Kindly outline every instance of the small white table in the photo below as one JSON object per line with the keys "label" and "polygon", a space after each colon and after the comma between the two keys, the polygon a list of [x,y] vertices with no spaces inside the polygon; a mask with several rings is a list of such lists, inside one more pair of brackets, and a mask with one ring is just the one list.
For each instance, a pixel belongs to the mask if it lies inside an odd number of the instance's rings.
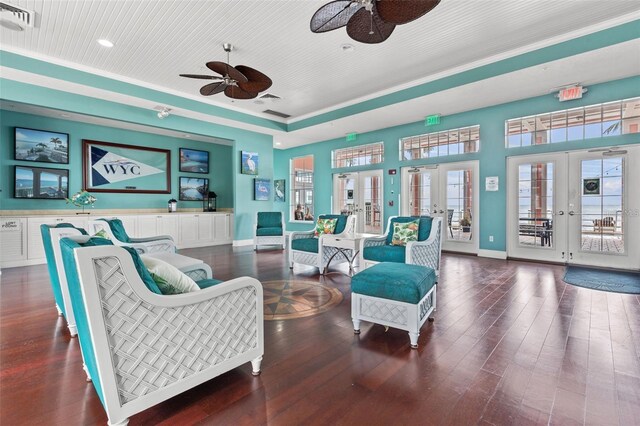
{"label": "small white table", "polygon": [[[329,234],[323,236],[322,244],[324,246],[336,248],[338,250],[329,259],[322,272],[323,276],[327,273],[330,263],[336,255],[341,254],[347,259],[349,266],[349,275],[353,275],[353,261],[357,258],[360,251],[360,243],[363,238],[377,236],[374,234],[365,234],[354,233],[338,236]],[[350,257],[347,251],[350,251],[354,254]]]}

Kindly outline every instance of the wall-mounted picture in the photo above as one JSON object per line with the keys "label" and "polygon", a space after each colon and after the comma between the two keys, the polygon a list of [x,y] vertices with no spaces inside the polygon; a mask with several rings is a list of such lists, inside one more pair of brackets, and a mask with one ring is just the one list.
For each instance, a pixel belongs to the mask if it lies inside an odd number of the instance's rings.
{"label": "wall-mounted picture", "polygon": [[185,148],[179,148],[179,155],[180,158],[179,167],[180,172],[186,172],[208,174],[209,172],[209,152],[207,151],[196,150]]}
{"label": "wall-mounted picture", "polygon": [[258,166],[259,158],[258,153],[253,152],[241,151],[241,173],[251,175],[258,175]]}
{"label": "wall-mounted picture", "polygon": [[255,178],[254,181],[254,200],[259,201],[269,201],[271,197],[271,179]]}
{"label": "wall-mounted picture", "polygon": [[208,178],[183,177],[179,177],[179,200],[186,201],[198,201],[202,202],[208,189]]}
{"label": "wall-mounted picture", "polygon": [[69,134],[47,131],[16,127],[15,130],[15,149],[14,156],[15,160],[68,164],[69,162],[68,154],[69,150]]}
{"label": "wall-mounted picture", "polygon": [[277,180],[274,180],[274,201],[279,202],[285,202],[286,200],[286,183],[285,179],[281,179]]}
{"label": "wall-mounted picture", "polygon": [[171,173],[170,150],[88,140],[83,140],[83,188],[90,192],[137,193],[149,193],[166,194],[171,192],[171,185],[170,181]]}
{"label": "wall-mounted picture", "polygon": [[69,171],[66,169],[58,169],[37,167],[15,166],[15,181],[14,198],[20,198],[43,199],[64,199],[68,197],[68,181]]}

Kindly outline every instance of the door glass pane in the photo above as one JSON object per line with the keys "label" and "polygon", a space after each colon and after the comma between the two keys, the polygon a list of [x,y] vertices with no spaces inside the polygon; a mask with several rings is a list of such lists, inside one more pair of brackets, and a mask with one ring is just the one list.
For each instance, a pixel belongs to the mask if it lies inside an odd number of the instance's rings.
{"label": "door glass pane", "polygon": [[365,176],[363,179],[362,185],[364,208],[364,216],[363,220],[365,233],[373,233],[378,234],[382,233],[381,224],[382,210],[381,179],[377,176]]}
{"label": "door glass pane", "polygon": [[581,162],[581,244],[582,251],[606,253],[624,253],[623,194],[623,159],[619,157],[608,157],[599,159],[585,160]]}
{"label": "door glass pane", "polygon": [[553,162],[542,162],[519,165],[518,182],[519,189],[518,196],[518,237],[519,245],[529,247],[541,247],[548,248],[553,247],[553,168]]}
{"label": "door glass pane", "polygon": [[431,196],[431,172],[420,172],[418,173],[409,173],[409,209],[408,216],[430,216]]}
{"label": "door glass pane", "polygon": [[472,236],[471,227],[473,219],[472,215],[473,209],[473,182],[472,169],[465,169],[463,170],[455,170],[447,172],[446,194],[447,202],[447,217],[448,229],[447,238],[460,241],[468,241],[472,240]]}
{"label": "door glass pane", "polygon": [[350,215],[355,213],[355,185],[356,179],[351,175],[340,175],[345,177],[338,176],[338,187],[337,194],[333,194],[337,199],[337,209],[336,214]]}

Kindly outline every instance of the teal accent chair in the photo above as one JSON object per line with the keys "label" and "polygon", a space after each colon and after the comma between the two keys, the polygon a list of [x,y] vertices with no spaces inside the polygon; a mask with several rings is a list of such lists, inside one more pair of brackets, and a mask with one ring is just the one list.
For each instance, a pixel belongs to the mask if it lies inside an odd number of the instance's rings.
{"label": "teal accent chair", "polygon": [[109,239],[111,239],[114,245],[132,247],[141,254],[163,252],[169,252],[174,253],[176,250],[176,246],[172,237],[168,235],[163,235],[144,238],[131,238],[127,233],[120,219],[113,218],[111,219],[102,218],[95,220],[90,220],[88,225],[89,231],[92,235],[102,230],[106,233]]}
{"label": "teal accent chair", "polygon": [[255,249],[257,250],[259,245],[281,245],[284,251],[286,243],[284,216],[281,212],[258,212],[256,216],[256,233],[254,240]]}
{"label": "teal accent chair", "polygon": [[[315,228],[309,231],[295,231],[290,233],[289,238],[289,256],[290,268],[293,269],[295,263],[317,267],[322,272],[327,265],[329,261],[339,250],[333,247],[323,246],[322,242],[325,236],[315,237],[314,232]],[[351,215],[347,216],[343,215],[320,215],[318,219],[329,219],[334,218],[338,219],[333,235],[340,235],[353,234],[356,229],[356,215]],[[332,262],[334,264],[349,262],[346,256],[335,256]]]}
{"label": "teal accent chair", "polygon": [[[378,237],[365,238],[361,241],[360,252],[360,266],[365,269],[381,262],[390,262],[421,265],[432,268],[438,277],[440,268],[443,222],[442,218],[421,216],[421,217],[393,216],[389,218],[385,234]],[[391,245],[393,234],[393,224],[410,222],[416,219],[420,220],[417,242],[409,242],[406,246],[395,246]]]}
{"label": "teal accent chair", "polygon": [[66,275],[62,266],[59,242],[60,238],[72,236],[77,236],[88,235],[84,229],[75,227],[69,223],[59,223],[54,226],[45,224],[41,225],[40,228],[47,264],[50,280],[54,296],[56,307],[59,315],[63,315],[66,321],[71,337],[75,337],[77,333],[73,311],[68,290]]}
{"label": "teal accent chair", "polygon": [[115,245],[87,246],[63,237],[60,243],[78,328],[78,336],[87,368],[93,384],[106,412],[109,425],[126,425],[130,417],[246,363],[251,362],[253,375],[258,375],[264,350],[263,292],[261,283],[252,277],[242,277],[216,284],[195,292],[176,295],[155,294],[143,281],[144,271],[136,268],[134,261],[136,251]]}

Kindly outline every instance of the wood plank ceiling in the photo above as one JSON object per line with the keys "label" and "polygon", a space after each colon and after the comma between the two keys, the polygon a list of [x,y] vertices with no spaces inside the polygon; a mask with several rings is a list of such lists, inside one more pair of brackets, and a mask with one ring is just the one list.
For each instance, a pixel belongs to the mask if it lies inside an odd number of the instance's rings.
{"label": "wood plank ceiling", "polygon": [[[237,47],[231,58],[232,65],[245,64],[266,73],[275,81],[269,92],[284,98],[276,105],[266,105],[295,117],[317,111],[379,91],[590,26],[637,11],[637,3],[624,0],[492,1],[444,0],[434,11],[412,23],[397,27],[390,39],[380,45],[364,45],[351,40],[343,29],[323,34],[312,34],[309,29],[310,18],[327,0],[287,0],[169,1],[127,0],[117,1],[95,0],[11,0],[12,4],[35,11],[38,15],[36,27],[19,33],[1,28],[2,45],[71,62],[192,95],[197,95],[202,82],[178,77],[179,73],[208,73],[204,65],[209,60],[227,60],[220,44],[228,41]],[[256,105],[253,101],[235,101],[234,106],[252,111],[263,111],[265,105]],[[107,49],[95,43],[98,38],[107,38],[115,43],[115,48]],[[231,100],[220,94],[210,100],[230,105]],[[340,49],[343,43],[353,44],[356,50],[347,54]]]}

